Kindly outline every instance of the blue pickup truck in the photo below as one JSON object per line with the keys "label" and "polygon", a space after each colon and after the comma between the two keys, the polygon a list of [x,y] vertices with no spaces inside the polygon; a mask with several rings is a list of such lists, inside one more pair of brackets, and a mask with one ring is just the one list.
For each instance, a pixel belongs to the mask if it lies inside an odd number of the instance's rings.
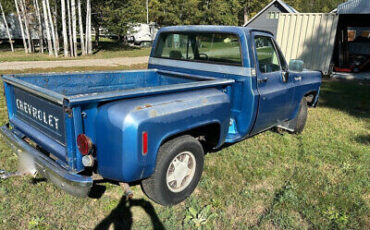
{"label": "blue pickup truck", "polygon": [[303,61],[293,60],[288,65],[272,35],[267,32],[240,27],[218,26],[176,26],[161,29],[157,36],[152,49],[147,70],[99,72],[30,74],[2,76],[8,110],[9,123],[1,127],[0,132],[16,153],[25,154],[31,158],[34,170],[71,194],[79,196],[88,196],[96,177],[123,183],[141,181],[142,188],[149,198],[162,205],[172,205],[181,202],[191,194],[199,182],[202,173],[205,153],[211,149],[218,149],[226,143],[234,143],[267,130],[278,127],[292,133],[301,133],[306,123],[308,106],[317,106],[322,76],[320,72],[303,70]]}

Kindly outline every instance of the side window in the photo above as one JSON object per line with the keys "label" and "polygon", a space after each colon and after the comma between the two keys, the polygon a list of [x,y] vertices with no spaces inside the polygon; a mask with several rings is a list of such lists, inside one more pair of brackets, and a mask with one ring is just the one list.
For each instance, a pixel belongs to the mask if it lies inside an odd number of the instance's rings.
{"label": "side window", "polygon": [[281,67],[279,63],[279,57],[277,53],[276,49],[271,38],[262,36],[256,36],[255,39],[256,50],[258,63],[259,63],[259,69],[261,73],[266,73],[273,72],[281,70]]}

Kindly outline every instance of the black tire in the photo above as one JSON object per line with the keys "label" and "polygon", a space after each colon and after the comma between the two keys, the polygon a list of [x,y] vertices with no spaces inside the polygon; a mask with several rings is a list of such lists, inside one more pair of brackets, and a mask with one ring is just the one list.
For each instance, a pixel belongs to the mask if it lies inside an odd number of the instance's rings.
{"label": "black tire", "polygon": [[295,128],[294,129],[293,133],[295,134],[299,134],[303,132],[307,119],[308,109],[307,102],[305,98],[302,98],[297,116],[295,120],[296,120]]}
{"label": "black tire", "polygon": [[[159,204],[167,206],[177,204],[189,197],[196,187],[201,177],[204,161],[204,151],[200,142],[193,137],[188,135],[184,135],[168,141],[161,146],[158,153],[155,171],[150,178],[142,180],[141,184],[143,190],[148,197]],[[170,190],[171,185],[167,185],[167,174],[171,163],[180,155],[184,153],[184,152],[192,154],[195,160],[195,170],[192,175],[192,179],[187,181],[185,176],[183,181],[187,182],[182,191],[176,192]]]}

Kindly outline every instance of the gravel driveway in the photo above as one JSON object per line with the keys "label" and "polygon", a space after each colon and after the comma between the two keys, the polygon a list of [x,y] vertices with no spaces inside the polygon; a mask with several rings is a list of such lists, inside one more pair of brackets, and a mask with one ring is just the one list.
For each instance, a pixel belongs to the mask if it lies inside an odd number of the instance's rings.
{"label": "gravel driveway", "polygon": [[0,70],[14,70],[41,69],[45,69],[61,67],[80,67],[103,66],[118,66],[123,65],[130,66],[130,65],[146,63],[148,62],[149,57],[146,56],[142,57],[124,57],[120,58],[102,59],[96,59],[74,60],[48,61],[30,61],[8,62],[0,62]]}

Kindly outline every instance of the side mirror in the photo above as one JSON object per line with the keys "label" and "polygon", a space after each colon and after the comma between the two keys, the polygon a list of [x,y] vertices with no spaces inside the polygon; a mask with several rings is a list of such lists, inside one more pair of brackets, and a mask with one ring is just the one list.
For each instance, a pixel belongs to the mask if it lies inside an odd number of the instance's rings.
{"label": "side mirror", "polygon": [[292,59],[291,61],[290,59],[289,65],[289,69],[292,71],[298,72],[302,72],[303,70],[304,62],[301,60],[296,59]]}

